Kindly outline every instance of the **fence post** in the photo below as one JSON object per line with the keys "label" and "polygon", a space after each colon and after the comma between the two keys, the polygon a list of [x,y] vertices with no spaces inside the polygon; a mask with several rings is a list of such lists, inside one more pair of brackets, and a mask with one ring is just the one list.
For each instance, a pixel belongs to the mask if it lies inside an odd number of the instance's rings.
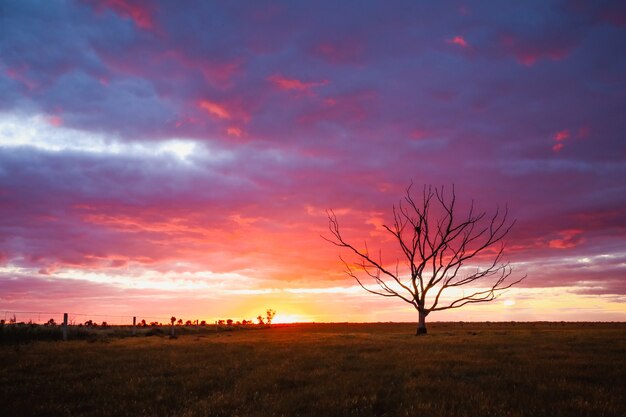
{"label": "fence post", "polygon": [[67,341],[68,339],[68,313],[64,313],[62,329],[62,333],[63,341]]}
{"label": "fence post", "polygon": [[133,320],[132,335],[135,336],[136,334],[136,316],[133,316]]}

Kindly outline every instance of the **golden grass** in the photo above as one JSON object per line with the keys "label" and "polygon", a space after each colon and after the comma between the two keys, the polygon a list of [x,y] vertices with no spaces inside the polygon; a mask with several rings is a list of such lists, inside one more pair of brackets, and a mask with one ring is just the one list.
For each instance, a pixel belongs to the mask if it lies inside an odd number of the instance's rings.
{"label": "golden grass", "polygon": [[265,330],[190,334],[171,340],[166,337],[109,338],[94,341],[40,342],[24,345],[0,346],[0,414],[6,416],[424,416],[625,416],[626,412],[626,324],[496,323],[485,324],[432,323],[427,336],[415,337],[413,324],[307,324],[275,326]]}

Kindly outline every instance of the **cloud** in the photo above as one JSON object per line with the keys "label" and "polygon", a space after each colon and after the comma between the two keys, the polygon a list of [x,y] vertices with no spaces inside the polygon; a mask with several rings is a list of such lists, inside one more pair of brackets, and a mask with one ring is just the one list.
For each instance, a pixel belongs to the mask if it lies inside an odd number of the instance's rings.
{"label": "cloud", "polygon": [[561,141],[568,139],[570,136],[569,130],[565,129],[554,134],[554,140],[558,142]]}
{"label": "cloud", "polygon": [[268,78],[268,80],[281,89],[286,90],[290,90],[303,91],[310,92],[313,88],[323,86],[328,84],[328,80],[326,80],[315,82],[304,82],[297,79],[292,78],[288,78],[280,75],[274,75]]}
{"label": "cloud", "polygon": [[[254,283],[280,289],[283,282],[296,282],[301,289],[313,277],[324,277],[330,288],[348,286],[334,251],[319,238],[326,226],[324,209],[347,210],[342,220],[353,239],[367,239],[391,251],[377,231],[408,183],[456,184],[460,200],[474,200],[487,210],[507,202],[518,222],[509,239],[510,257],[521,265],[538,265],[546,259],[575,259],[623,253],[626,160],[623,139],[626,123],[622,115],[626,40],[620,18],[625,8],[617,3],[525,2],[513,6],[477,4],[459,13],[442,4],[421,5],[408,1],[391,8],[376,3],[342,2],[260,4],[202,3],[188,9],[171,2],[67,2],[41,7],[23,1],[6,8],[0,50],[0,256],[2,264],[28,268],[54,278],[70,270],[105,271],[112,280],[135,280],[127,270],[232,273],[247,275]],[[549,272],[532,266],[533,285],[582,287],[583,276],[571,281],[567,263],[555,261]],[[590,291],[614,291],[615,284],[586,268],[595,283],[583,284]]]}
{"label": "cloud", "polygon": [[465,39],[461,36],[456,36],[454,37],[446,40],[447,43],[457,45],[463,48],[465,48],[469,47],[469,45]]}
{"label": "cloud", "polygon": [[117,13],[123,18],[130,18],[138,28],[149,30],[154,27],[154,23],[153,12],[147,3],[139,3],[126,0],[100,0],[96,1],[89,1],[89,3],[95,3],[100,11],[105,8],[109,8]]}
{"label": "cloud", "polygon": [[231,117],[230,113],[224,106],[214,102],[207,100],[201,100],[199,103],[199,107],[204,110],[208,112],[208,113],[221,119],[230,119]]}
{"label": "cloud", "polygon": [[564,230],[559,232],[559,238],[555,239],[549,241],[549,247],[552,248],[562,249],[575,247],[582,242],[582,230],[576,229],[571,229],[569,230]]}

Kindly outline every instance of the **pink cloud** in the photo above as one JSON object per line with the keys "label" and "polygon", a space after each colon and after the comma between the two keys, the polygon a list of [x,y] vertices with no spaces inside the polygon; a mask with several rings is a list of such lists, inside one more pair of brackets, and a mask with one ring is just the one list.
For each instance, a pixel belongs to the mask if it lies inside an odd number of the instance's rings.
{"label": "pink cloud", "polygon": [[154,26],[153,10],[145,5],[129,0],[101,0],[100,6],[104,6],[111,9],[121,16],[132,20],[137,27],[148,30],[153,28]]}
{"label": "pink cloud", "polygon": [[208,100],[202,100],[197,104],[200,108],[206,111],[210,114],[220,119],[231,119],[231,114],[225,106],[215,102]]}
{"label": "pink cloud", "polygon": [[570,133],[568,129],[564,129],[566,130],[559,131],[554,134],[554,140],[558,142],[568,139],[570,137]]}
{"label": "pink cloud", "polygon": [[48,122],[53,126],[58,127],[62,125],[63,124],[63,120],[62,117],[58,116],[52,116],[48,117]]}
{"label": "pink cloud", "polygon": [[559,61],[567,57],[575,46],[572,42],[563,40],[552,40],[548,41],[536,40],[526,40],[509,34],[501,37],[501,43],[505,50],[514,56],[520,64],[529,67],[534,66],[540,59],[549,59],[553,61]]}
{"label": "pink cloud", "polygon": [[465,48],[469,47],[469,45],[465,39],[461,36],[455,36],[454,38],[446,40],[446,43],[453,44],[457,45],[463,48]]}
{"label": "pink cloud", "polygon": [[229,136],[237,137],[241,137],[243,132],[241,128],[235,126],[231,126],[227,128],[226,131]]}
{"label": "pink cloud", "polygon": [[416,129],[416,130],[411,131],[410,136],[412,139],[417,139],[417,140],[426,138],[427,137],[431,134],[431,132],[427,130],[420,129]]}
{"label": "pink cloud", "polygon": [[174,125],[176,128],[180,128],[186,125],[188,125],[196,123],[196,119],[191,117],[183,117],[175,122]]}
{"label": "pink cloud", "polygon": [[268,80],[281,89],[286,90],[290,90],[303,91],[310,92],[313,88],[323,86],[328,84],[330,82],[328,80],[324,80],[315,82],[307,82],[301,81],[297,79],[292,78],[288,78],[281,75],[273,75],[268,78]]}
{"label": "pink cloud", "polygon": [[583,230],[579,229],[566,229],[558,232],[560,238],[550,240],[547,245],[551,248],[560,249],[564,249],[573,248],[579,245],[583,241],[582,236]]}
{"label": "pink cloud", "polygon": [[552,151],[557,152],[561,151],[564,147],[564,141],[570,138],[570,133],[569,129],[565,129],[555,133],[553,136],[554,141],[558,142],[552,146]]}

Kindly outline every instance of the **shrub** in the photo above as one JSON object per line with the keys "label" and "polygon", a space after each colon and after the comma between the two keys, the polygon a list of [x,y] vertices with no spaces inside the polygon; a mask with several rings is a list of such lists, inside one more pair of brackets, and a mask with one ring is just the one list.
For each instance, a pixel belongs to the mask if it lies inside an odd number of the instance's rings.
{"label": "shrub", "polygon": [[147,335],[145,336],[161,336],[165,333],[164,332],[161,328],[157,327],[152,327],[152,328],[148,330],[145,334]]}

